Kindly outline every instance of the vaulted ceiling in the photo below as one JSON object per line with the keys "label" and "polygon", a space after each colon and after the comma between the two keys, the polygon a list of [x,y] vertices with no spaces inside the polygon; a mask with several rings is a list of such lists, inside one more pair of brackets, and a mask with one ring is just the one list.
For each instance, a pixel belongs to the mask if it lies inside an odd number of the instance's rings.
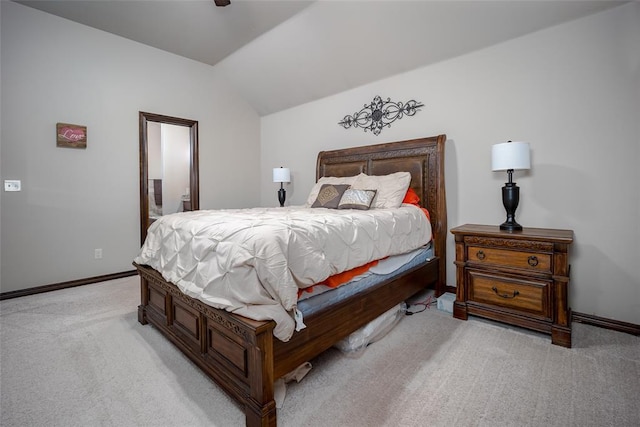
{"label": "vaulted ceiling", "polygon": [[261,116],[270,114],[397,74],[441,61],[626,3],[614,0],[586,0],[552,1],[548,0],[480,1],[318,0],[232,0],[229,6],[217,7],[213,0],[155,0],[147,1],[75,0],[17,1],[22,4],[188,58],[215,66],[223,72]]}

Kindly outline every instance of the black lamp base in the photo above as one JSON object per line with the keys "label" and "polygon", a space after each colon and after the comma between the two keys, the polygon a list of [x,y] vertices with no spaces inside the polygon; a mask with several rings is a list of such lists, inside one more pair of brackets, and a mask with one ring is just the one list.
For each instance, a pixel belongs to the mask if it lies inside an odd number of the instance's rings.
{"label": "black lamp base", "polygon": [[520,231],[523,229],[522,225],[518,224],[515,220],[510,222],[506,221],[500,225],[500,229],[502,230],[511,231]]}
{"label": "black lamp base", "polygon": [[284,207],[284,205],[286,198],[286,192],[283,187],[278,190],[278,198],[280,205],[280,207]]}
{"label": "black lamp base", "polygon": [[515,221],[515,212],[519,203],[519,188],[514,182],[508,182],[502,188],[502,196],[503,202],[507,215],[506,221],[500,225],[500,230],[513,231],[519,231],[523,229],[523,227]]}

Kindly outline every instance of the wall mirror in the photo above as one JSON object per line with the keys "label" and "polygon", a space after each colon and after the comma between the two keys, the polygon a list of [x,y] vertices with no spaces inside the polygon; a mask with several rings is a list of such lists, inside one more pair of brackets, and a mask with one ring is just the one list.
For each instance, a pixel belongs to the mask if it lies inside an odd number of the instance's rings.
{"label": "wall mirror", "polygon": [[141,245],[145,240],[148,228],[157,218],[168,214],[199,209],[198,131],[198,121],[144,112],[139,112],[140,162],[140,209]]}

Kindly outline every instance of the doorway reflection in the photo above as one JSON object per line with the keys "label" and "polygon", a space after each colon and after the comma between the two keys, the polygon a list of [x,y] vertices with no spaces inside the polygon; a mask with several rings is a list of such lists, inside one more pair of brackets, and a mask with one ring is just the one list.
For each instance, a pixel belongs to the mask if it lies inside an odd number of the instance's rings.
{"label": "doorway reflection", "polygon": [[148,122],[148,164],[149,210],[150,222],[163,215],[191,210],[190,195],[190,160],[190,141],[189,128],[165,123]]}

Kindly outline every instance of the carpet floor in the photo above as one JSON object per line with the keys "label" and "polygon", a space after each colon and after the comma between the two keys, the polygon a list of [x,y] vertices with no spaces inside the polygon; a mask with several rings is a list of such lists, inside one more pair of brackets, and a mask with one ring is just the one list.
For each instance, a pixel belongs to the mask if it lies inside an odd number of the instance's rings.
{"label": "carpet floor", "polygon": [[[421,313],[404,317],[385,338],[368,347],[359,358],[347,357],[333,348],[311,362],[314,367],[300,383],[289,383],[283,407],[278,410],[278,425],[285,426],[640,426],[640,337],[574,323],[572,350],[552,345],[548,336],[473,318],[462,322],[434,307]],[[244,426],[243,410],[154,329],[137,323],[139,292],[137,276],[108,282],[8,300],[0,302],[0,426]]]}

